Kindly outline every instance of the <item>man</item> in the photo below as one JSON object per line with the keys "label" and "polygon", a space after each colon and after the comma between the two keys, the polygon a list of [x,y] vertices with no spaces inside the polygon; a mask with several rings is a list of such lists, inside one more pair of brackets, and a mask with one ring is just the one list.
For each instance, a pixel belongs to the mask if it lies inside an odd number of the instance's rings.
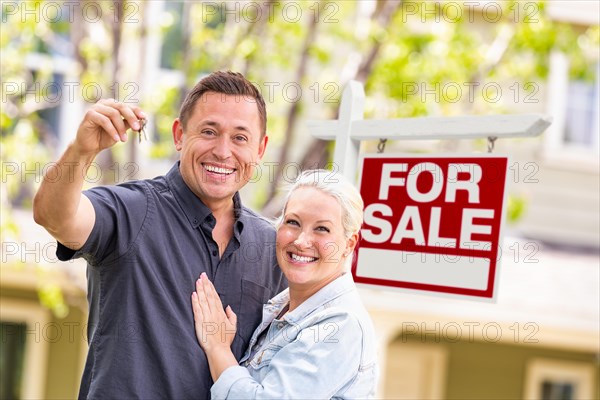
{"label": "man", "polygon": [[90,309],[88,336],[89,351],[80,389],[79,398],[168,398],[172,399],[207,398],[212,383],[205,355],[196,341],[189,294],[203,271],[215,284],[225,306],[229,304],[238,316],[238,332],[231,348],[238,359],[243,355],[251,335],[261,318],[262,304],[286,287],[286,282],[277,266],[274,248],[275,234],[272,225],[242,206],[238,192],[252,176],[253,168],[263,155],[267,144],[265,103],[259,91],[239,73],[216,72],[201,80],[187,96],[172,127],[174,143],[181,158],[166,175],[150,180],[132,181],[109,187],[97,187],[81,193],[86,169],[101,150],[127,140],[127,129],[140,130],[140,120],[147,118],[141,108],[103,99],[87,112],[73,141],[57,163],[50,168],[34,200],[34,219],[58,240],[57,256],[63,261],[83,256],[88,262],[88,297]]}

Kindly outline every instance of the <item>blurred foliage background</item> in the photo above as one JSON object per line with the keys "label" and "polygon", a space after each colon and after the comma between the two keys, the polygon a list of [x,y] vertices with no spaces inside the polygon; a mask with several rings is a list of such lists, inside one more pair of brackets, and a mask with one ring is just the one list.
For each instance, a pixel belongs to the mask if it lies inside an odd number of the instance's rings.
{"label": "blurred foliage background", "polygon": [[[559,49],[572,59],[570,74],[574,79],[591,80],[599,42],[599,26],[580,28],[548,19],[544,2],[495,1],[493,10],[460,8],[460,3],[383,0],[363,1],[165,2],[157,17],[151,15],[152,3],[120,1],[71,2],[69,6],[48,6],[49,2],[2,2],[1,44],[2,108],[0,115],[2,172],[1,207],[1,233],[4,238],[19,235],[10,213],[14,207],[29,208],[44,166],[56,158],[66,133],[52,132],[52,110],[65,100],[69,87],[56,73],[57,65],[67,59],[79,86],[73,91],[87,106],[98,100],[97,94],[120,99],[134,97],[151,117],[152,145],[145,156],[156,159],[176,159],[170,127],[188,88],[210,71],[225,69],[239,71],[258,84],[267,100],[270,143],[264,160],[276,162],[273,179],[258,180],[248,203],[270,216],[278,211],[276,194],[287,164],[296,163],[301,169],[321,167],[331,162],[332,144],[311,138],[303,126],[303,118],[335,118],[343,86],[352,79],[364,82],[367,99],[365,118],[398,118],[431,115],[483,114],[508,112],[510,103],[490,101],[485,90],[473,90],[473,96],[456,93],[456,88],[480,87],[486,82],[519,83],[508,97],[532,95],[540,88],[534,82],[547,78],[549,54]],[[98,159],[99,167],[109,170],[116,160],[136,163],[140,156],[136,147],[130,144],[109,150]],[[160,71],[175,71],[174,79],[143,81],[150,67],[148,49],[160,45]],[[526,207],[523,198],[509,201],[509,217],[516,220]],[[435,91],[435,101],[426,101],[414,91],[424,86]],[[46,297],[51,308],[60,308],[60,297],[50,288]],[[24,175],[14,173],[15,166],[31,171],[35,178],[19,179]],[[101,183],[114,183],[118,174],[105,173]],[[32,11],[24,16],[23,8]]]}

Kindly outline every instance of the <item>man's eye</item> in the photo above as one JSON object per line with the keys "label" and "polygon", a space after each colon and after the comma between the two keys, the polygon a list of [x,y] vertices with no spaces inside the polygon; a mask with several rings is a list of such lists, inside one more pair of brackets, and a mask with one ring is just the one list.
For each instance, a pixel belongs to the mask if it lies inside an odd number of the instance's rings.
{"label": "man's eye", "polygon": [[244,142],[248,141],[247,137],[246,137],[242,135],[239,135],[235,136],[235,138],[236,141],[240,141]]}
{"label": "man's eye", "polygon": [[212,136],[216,135],[216,132],[212,130],[203,130],[202,133],[203,134],[205,135]]}

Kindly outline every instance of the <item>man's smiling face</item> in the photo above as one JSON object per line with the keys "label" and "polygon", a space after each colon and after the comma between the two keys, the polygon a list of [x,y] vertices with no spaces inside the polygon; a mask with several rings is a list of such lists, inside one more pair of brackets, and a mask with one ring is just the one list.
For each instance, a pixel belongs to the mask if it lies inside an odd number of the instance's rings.
{"label": "man's smiling face", "polygon": [[177,119],[173,126],[173,134],[176,148],[181,154],[180,171],[185,182],[200,199],[211,208],[217,207],[225,201],[230,201],[234,194],[247,183],[252,176],[254,167],[263,156],[268,138],[262,137],[260,118],[255,100],[249,97],[207,92],[197,101],[185,128]]}

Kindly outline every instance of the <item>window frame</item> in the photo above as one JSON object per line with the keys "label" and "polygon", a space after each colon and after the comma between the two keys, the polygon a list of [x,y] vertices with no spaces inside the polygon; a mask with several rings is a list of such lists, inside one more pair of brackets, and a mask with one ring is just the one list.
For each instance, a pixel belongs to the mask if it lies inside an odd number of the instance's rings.
{"label": "window frame", "polygon": [[526,372],[523,399],[542,399],[543,381],[558,381],[562,382],[566,381],[574,385],[573,399],[589,399],[594,398],[594,366],[590,363],[561,360],[545,358],[535,358],[526,363]]}
{"label": "window frame", "polygon": [[[591,148],[581,145],[566,143],[567,105],[569,100],[566,95],[570,84],[569,73],[570,63],[566,54],[555,50],[550,56],[550,70],[548,78],[548,90],[547,113],[552,116],[553,122],[544,135],[544,148],[543,155],[547,162],[565,166],[578,170],[596,171],[600,165],[600,132],[597,131]],[[596,74],[595,89],[597,93],[600,82],[600,77],[598,71],[598,65],[596,65]],[[592,129],[598,130],[598,121],[594,120]],[[594,118],[598,118],[597,110]],[[598,103],[598,97],[594,100]]]}
{"label": "window frame", "polygon": [[[26,399],[35,398],[45,398],[47,367],[48,363],[49,343],[43,339],[41,332],[44,326],[50,322],[50,316],[48,311],[38,304],[30,301],[22,301],[3,298],[2,301],[0,320],[7,322],[22,323],[26,324],[25,349],[21,387],[22,398]],[[34,335],[30,332],[34,330]]]}
{"label": "window frame", "polygon": [[[413,398],[412,394],[405,397],[399,396],[399,393],[393,391],[393,386],[386,382],[393,372],[397,372],[398,367],[394,368],[399,359],[403,365],[411,365],[413,369],[418,368],[423,372],[427,382],[421,386],[415,383],[414,389],[418,389],[421,395],[431,400],[442,399],[446,397],[445,391],[447,386],[449,353],[445,347],[436,344],[418,343],[405,343],[397,338],[387,344],[386,351],[386,360],[382,361],[381,365],[384,366],[380,380],[380,389],[383,398]],[[395,355],[398,357],[390,357],[390,355]]]}

